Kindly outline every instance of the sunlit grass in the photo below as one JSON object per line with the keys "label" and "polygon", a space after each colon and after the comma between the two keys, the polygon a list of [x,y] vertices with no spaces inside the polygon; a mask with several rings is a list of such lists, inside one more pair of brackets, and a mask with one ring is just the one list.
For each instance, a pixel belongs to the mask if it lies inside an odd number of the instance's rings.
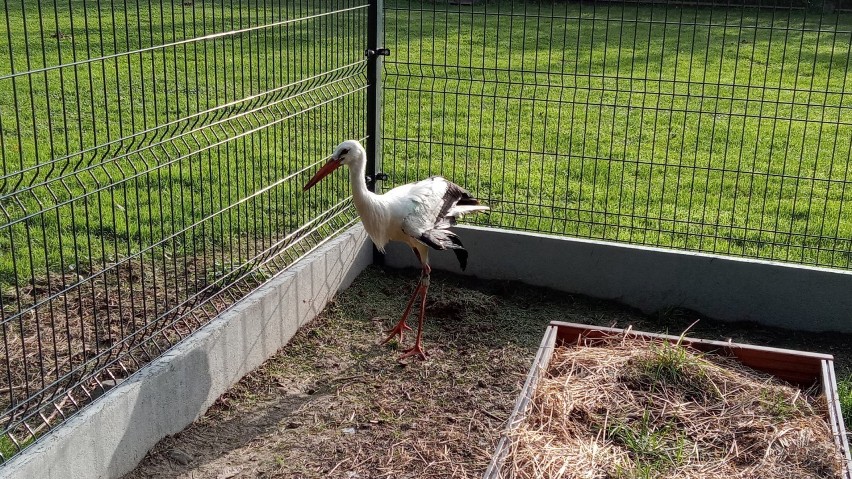
{"label": "sunlit grass", "polygon": [[384,162],[397,183],[439,172],[467,186],[495,208],[493,215],[477,221],[504,227],[843,267],[849,266],[852,232],[848,163],[852,141],[852,98],[842,94],[852,83],[849,52],[852,15],[821,15],[807,11],[657,7],[584,4],[493,2],[471,9],[428,5],[412,13],[407,2],[390,2],[385,34],[393,54],[385,63]]}
{"label": "sunlit grass", "polygon": [[[123,258],[212,255],[227,263],[243,245],[263,249],[337,203],[346,190],[341,179],[334,179],[306,194],[300,190],[313,165],[323,160],[341,137],[363,138],[365,73],[361,36],[365,34],[365,7],[355,2],[276,2],[265,5],[229,5],[213,2],[129,2],[121,10],[99,2],[78,0],[55,7],[33,1],[8,6],[0,23],[0,37],[11,44],[0,49],[0,116],[2,171],[0,182],[0,286],[40,281],[48,272],[85,276]],[[203,41],[199,37],[221,34]]]}
{"label": "sunlit grass", "polygon": [[[848,161],[852,147],[850,46],[852,14],[824,15],[801,11],[500,2],[468,7],[387,1],[384,39],[392,54],[385,59],[383,115],[384,168],[392,177],[386,187],[439,173],[463,184],[494,207],[494,212],[473,221],[513,228],[848,268],[852,241]],[[3,173],[0,190],[8,224],[0,230],[0,282],[9,285],[60,270],[85,274],[100,264],[133,254],[192,254],[204,245],[225,250],[235,241],[273,237],[303,223],[347,193],[344,178],[304,195],[299,189],[312,168],[341,138],[363,138],[366,77],[363,60],[366,11],[356,2],[227,7],[203,2],[132,2],[120,12],[80,0],[39,12],[37,2],[9,6],[9,23],[0,25],[0,37],[11,39],[11,48],[0,51],[0,118],[3,135]],[[14,72],[105,56],[109,59],[26,76]],[[205,41],[183,42],[201,35],[269,24],[277,25]],[[139,48],[144,52],[115,58],[109,55]],[[315,16],[332,8],[346,10],[337,15]]]}

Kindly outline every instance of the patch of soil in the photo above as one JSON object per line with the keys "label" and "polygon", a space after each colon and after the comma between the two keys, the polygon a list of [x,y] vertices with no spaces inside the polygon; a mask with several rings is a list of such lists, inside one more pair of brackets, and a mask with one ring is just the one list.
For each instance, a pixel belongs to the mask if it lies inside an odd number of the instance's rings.
{"label": "patch of soil", "polygon": [[8,286],[0,290],[0,311],[4,324],[0,334],[5,345],[7,374],[0,375],[0,391],[10,392],[0,395],[0,421],[5,424],[0,441],[13,437],[20,443],[26,444],[93,400],[203,325],[263,281],[263,277],[244,273],[251,268],[232,269],[216,264],[212,258],[200,257],[175,259],[170,261],[134,258],[99,266],[94,270],[34,277],[18,286]]}
{"label": "patch of soil", "polygon": [[[119,263],[110,264],[84,278],[79,273],[51,274],[3,291],[0,303],[5,324],[2,333],[9,373],[0,377],[0,390],[12,392],[0,396],[0,420],[6,424],[4,431],[25,442],[63,420],[62,416],[84,405],[199,327],[194,316],[179,317],[177,308],[190,292],[190,282],[178,284],[174,272],[140,261],[125,260]],[[186,264],[186,276],[194,278],[201,265],[197,262]],[[47,410],[41,416],[35,415],[25,424],[20,422],[22,417],[32,416],[35,409]],[[209,317],[215,316],[216,310],[206,311]],[[173,314],[163,313],[175,307]]]}
{"label": "patch of soil", "polygon": [[[695,320],[688,312],[669,311],[651,318],[619,305],[510,282],[478,280],[439,272],[432,273],[423,343],[430,356],[429,361],[396,362],[402,348],[378,344],[401,314],[419,273],[370,267],[314,321],[301,329],[286,347],[222,396],[201,419],[177,435],[162,440],[126,478],[329,478],[479,478],[485,469],[547,325],[554,320],[673,333],[681,332]],[[823,335],[703,320],[692,328],[690,336],[795,348],[836,354],[839,377],[848,373],[852,335]],[[408,334],[404,346],[409,347],[414,335]]]}

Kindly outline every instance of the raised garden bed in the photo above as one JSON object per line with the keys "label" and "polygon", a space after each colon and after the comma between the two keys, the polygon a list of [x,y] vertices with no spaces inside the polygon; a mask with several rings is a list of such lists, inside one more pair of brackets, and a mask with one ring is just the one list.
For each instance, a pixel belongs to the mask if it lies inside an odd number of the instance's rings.
{"label": "raised garden bed", "polygon": [[630,330],[553,322],[549,326],[484,478],[523,477],[710,477],[723,474],[735,477],[807,477],[852,478],[848,443],[845,434],[831,355],[638,332]]}

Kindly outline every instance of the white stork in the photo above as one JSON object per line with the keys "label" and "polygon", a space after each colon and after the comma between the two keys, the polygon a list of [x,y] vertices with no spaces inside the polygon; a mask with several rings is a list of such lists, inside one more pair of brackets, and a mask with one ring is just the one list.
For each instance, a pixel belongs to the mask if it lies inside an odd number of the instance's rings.
{"label": "white stork", "polygon": [[383,345],[398,334],[401,345],[404,332],[412,330],[405,322],[419,293],[421,299],[418,330],[414,346],[404,352],[400,359],[417,356],[425,360],[426,356],[421,343],[426,298],[431,270],[428,257],[429,247],[439,250],[453,249],[462,269],[466,267],[468,254],[457,235],[448,229],[456,223],[456,218],[468,213],[487,211],[488,207],[481,204],[463,188],[441,177],[434,176],[422,181],[401,185],[380,196],[369,191],[365,180],[366,152],[358,140],[346,140],[338,146],[328,162],[310,179],[303,189],[307,190],[343,164],[349,167],[354,203],[367,233],[378,249],[383,252],[388,241],[399,241],[411,246],[422,266],[422,274],[399,322],[388,331],[389,335],[382,343]]}

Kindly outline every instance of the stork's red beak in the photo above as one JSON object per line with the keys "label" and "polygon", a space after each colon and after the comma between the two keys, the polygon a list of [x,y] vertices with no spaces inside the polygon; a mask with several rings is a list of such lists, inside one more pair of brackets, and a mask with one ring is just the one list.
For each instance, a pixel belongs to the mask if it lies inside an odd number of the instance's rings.
{"label": "stork's red beak", "polygon": [[317,172],[303,187],[303,191],[306,191],[311,188],[315,185],[326,176],[343,164],[336,158],[331,158],[324,166],[320,168]]}

